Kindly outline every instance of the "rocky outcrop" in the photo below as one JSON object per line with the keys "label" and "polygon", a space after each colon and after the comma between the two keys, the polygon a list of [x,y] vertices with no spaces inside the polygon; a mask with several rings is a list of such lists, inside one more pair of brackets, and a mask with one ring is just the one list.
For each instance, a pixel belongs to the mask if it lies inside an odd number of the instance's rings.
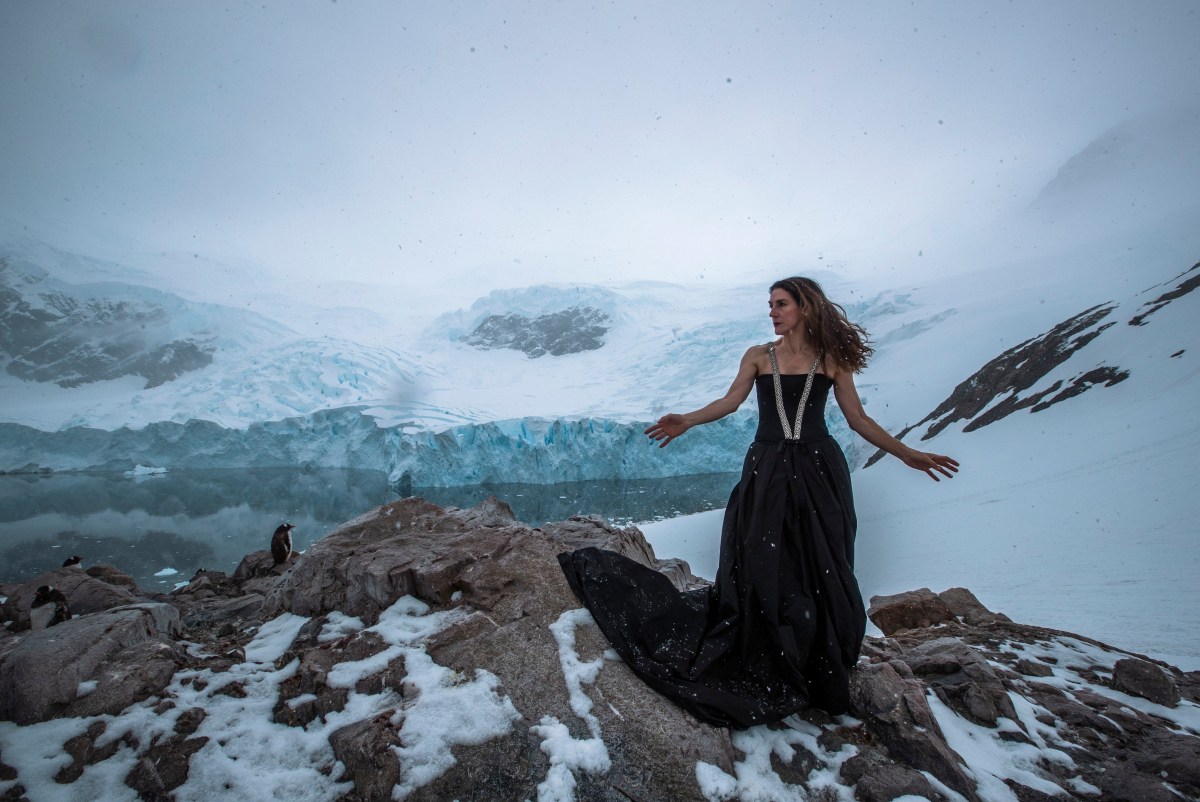
{"label": "rocky outcrop", "polygon": [[[920,439],[928,440],[956,421],[966,421],[963,431],[972,431],[1000,420],[1017,411],[1027,409],[1036,412],[1081,393],[1099,382],[1111,387],[1129,377],[1128,371],[1108,366],[1091,369],[1073,377],[1066,385],[1060,380],[1043,389],[1028,393],[1040,380],[1113,325],[1113,321],[1103,322],[1116,308],[1116,304],[1102,304],[1083,311],[1040,335],[1011,348],[993,359],[957,386],[947,398],[917,424],[904,428],[897,437],[902,438],[914,430],[927,426]],[[866,464],[871,465],[885,454],[879,450]]]}
{"label": "rocky outcrop", "polygon": [[462,338],[465,343],[481,349],[507,348],[522,351],[533,359],[548,354],[558,356],[602,348],[610,323],[608,314],[596,308],[584,306],[574,306],[563,310],[530,318],[519,314],[489,315],[482,320],[471,333]]}
{"label": "rocky outcrop", "polygon": [[[943,728],[948,720],[958,732],[942,732],[944,744],[973,752],[990,740],[992,751],[1023,752],[1030,761],[1025,768],[997,778],[1021,800],[1053,797],[1108,800],[1200,799],[1200,672],[1186,673],[1140,655],[1134,655],[1078,635],[1015,623],[1002,615],[991,613],[962,588],[935,595],[926,589],[872,601],[871,618],[887,637],[870,641],[871,664],[907,667],[932,703],[944,707],[937,717]],[[902,611],[927,606],[931,595],[958,611],[954,617],[931,625],[907,626],[913,619]],[[973,771],[982,798],[999,798],[999,789],[989,795],[978,770]],[[955,790],[952,773],[943,775],[930,763],[926,768]],[[869,728],[875,713],[863,709]],[[867,668],[860,665],[858,681]]]}
{"label": "rocky outcrop", "polygon": [[[468,510],[446,510],[419,499],[405,499],[360,515],[282,567],[270,564],[265,552],[249,555],[233,575],[202,570],[166,601],[91,612],[48,630],[0,635],[0,695],[4,716],[23,726],[0,728],[0,795],[39,797],[37,782],[97,787],[116,781],[145,799],[191,798],[217,787],[226,796],[305,793],[310,798],[354,800],[535,799],[619,800],[848,799],[883,802],[908,796],[934,801],[1015,799],[1164,800],[1200,797],[1200,677],[1078,636],[1019,624],[989,610],[965,588],[872,598],[870,615],[885,636],[867,639],[852,681],[852,714],[834,719],[814,709],[775,725],[734,732],[704,725],[644,685],[615,657],[560,575],[557,552],[588,545],[610,548],[666,572],[680,588],[700,583],[679,561],[659,562],[639,532],[585,516],[532,528],[515,521],[505,505],[492,499]],[[24,725],[68,716],[78,720],[60,728],[63,750],[40,757],[19,748]],[[63,668],[38,674],[47,662]]]}
{"label": "rocky outcrop", "polygon": [[[654,564],[653,551],[637,531],[606,526],[600,519],[576,518],[533,529],[515,520],[507,504],[491,498],[457,515],[446,515],[441,507],[416,499],[378,508],[349,522],[314,544],[269,594],[264,614],[268,617],[285,611],[308,616],[337,611],[374,623],[379,613],[401,596],[412,595],[432,605],[447,605],[453,597],[478,609],[494,610],[510,602],[533,608],[542,582],[552,582],[558,591],[558,577],[544,570],[558,552],[593,544],[610,549],[647,564]],[[547,605],[551,611],[564,609],[570,596]],[[397,537],[397,532],[420,533],[420,537]],[[688,572],[682,582],[696,581]]]}
{"label": "rocky outcrop", "polygon": [[[975,431],[1022,410],[1036,413],[1078,396],[1095,387],[1112,387],[1130,378],[1130,371],[1119,366],[1102,364],[1078,354],[1116,325],[1117,310],[1127,305],[1109,301],[1084,310],[1048,330],[1001,353],[955,387],[948,397],[918,423],[904,427],[897,436],[901,439],[924,427],[920,440],[928,440],[955,423],[962,422],[964,432]],[[1138,302],[1137,312],[1126,322],[1131,326],[1146,326],[1153,315],[1200,287],[1200,262],[1172,279],[1145,292],[1172,285],[1149,301]],[[865,464],[869,467],[883,457],[885,452],[875,451]],[[1187,350],[1181,348],[1169,356],[1178,358]],[[1077,366],[1066,379],[1069,362]]]}
{"label": "rocky outcrop", "polygon": [[0,621],[10,621],[13,630],[19,631],[30,627],[29,612],[33,598],[38,587],[48,585],[58,589],[67,597],[71,612],[76,616],[136,603],[143,600],[142,594],[130,589],[131,584],[135,589],[132,579],[110,566],[92,566],[96,576],[75,567],[65,567],[51,570],[14,587],[7,599],[0,607]]}
{"label": "rocky outcrop", "polygon": [[179,629],[179,613],[168,604],[142,603],[78,617],[47,629],[36,631],[0,647],[0,717],[23,725],[65,716],[80,717],[119,713],[130,705],[162,690],[180,666],[186,663],[183,648],[171,638]]}
{"label": "rocky outcrop", "polygon": [[1175,278],[1176,285],[1152,300],[1144,303],[1137,314],[1127,322],[1130,326],[1143,326],[1147,324],[1148,318],[1173,301],[1186,295],[1200,287],[1200,261],[1189,269]]}
{"label": "rocky outcrop", "polygon": [[143,376],[149,389],[211,364],[215,350],[211,335],[171,338],[171,315],[165,307],[146,298],[96,297],[85,291],[49,279],[43,271],[31,268],[17,269],[6,256],[0,259],[0,352],[12,357],[5,369],[14,376],[31,381],[53,382],[64,388],[131,375]]}
{"label": "rocky outcrop", "polygon": [[1169,672],[1150,662],[1134,658],[1124,658],[1113,664],[1112,683],[1114,688],[1164,706],[1173,708],[1180,702],[1181,696],[1177,684]]}

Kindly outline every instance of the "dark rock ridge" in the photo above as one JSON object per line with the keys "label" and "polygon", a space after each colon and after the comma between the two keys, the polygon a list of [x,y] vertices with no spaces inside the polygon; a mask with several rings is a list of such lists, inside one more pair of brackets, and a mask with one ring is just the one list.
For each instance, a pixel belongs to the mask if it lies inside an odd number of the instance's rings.
{"label": "dark rock ridge", "polygon": [[[1057,325],[1047,332],[1013,347],[987,363],[977,372],[956,387],[949,397],[917,424],[904,430],[901,436],[926,424],[930,424],[921,439],[929,439],[956,421],[967,420],[964,431],[972,431],[1000,420],[1016,411],[1029,408],[1038,411],[1081,392],[1100,380],[1112,385],[1129,377],[1128,371],[1105,367],[1075,377],[1065,389],[1059,380],[1046,389],[1021,397],[1023,393],[1115,323],[1102,321],[1114,311],[1116,305],[1100,305],[1084,311]],[[997,404],[993,402],[1004,394],[1010,394]]]}
{"label": "dark rock ridge", "polygon": [[149,389],[211,364],[216,349],[212,336],[202,332],[179,338],[170,333],[171,314],[163,305],[141,297],[120,298],[116,285],[108,289],[111,297],[91,297],[86,293],[69,293],[70,285],[48,284],[42,271],[18,271],[7,257],[0,257],[0,352],[10,357],[6,370],[18,378],[69,387],[131,375],[143,376]]}
{"label": "dark rock ridge", "polygon": [[563,310],[530,318],[519,314],[489,315],[482,320],[471,333],[462,338],[467,344],[483,349],[506,348],[522,351],[533,359],[545,355],[559,356],[602,348],[610,322],[608,314],[596,308],[584,306],[574,306]]}
{"label": "dark rock ridge", "polygon": [[[650,690],[616,659],[561,577],[555,554],[587,544],[610,548],[665,572],[680,587],[697,585],[685,563],[658,560],[639,532],[585,516],[530,529],[494,498],[467,510],[447,510],[412,497],[369,511],[278,568],[265,550],[249,555],[232,575],[203,570],[176,593],[127,605],[122,590],[66,624],[34,632],[0,631],[0,716],[22,726],[0,731],[0,798],[39,799],[40,783],[74,784],[98,798],[134,790],[142,799],[192,798],[216,786],[232,799],[292,794],[301,786],[311,798],[350,800],[536,799],[639,800],[763,799],[787,799],[884,801],[914,795],[931,801],[1004,799],[1172,800],[1200,798],[1200,676],[1069,633],[1018,624],[988,609],[964,589],[873,598],[870,615],[886,635],[868,640],[852,681],[853,715],[833,719],[813,709],[782,724],[738,732],[708,727]],[[79,569],[58,569],[13,588],[2,614],[19,622],[30,585],[86,586]],[[62,751],[22,750],[25,725],[68,716],[78,720],[59,729]],[[90,580],[116,582],[118,573],[109,568]]]}
{"label": "dark rock ridge", "polygon": [[[994,358],[956,387],[947,398],[919,422],[904,428],[897,436],[901,439],[915,430],[926,427],[920,440],[928,440],[956,422],[965,421],[963,432],[975,431],[1023,409],[1035,413],[1077,396],[1096,386],[1110,387],[1130,378],[1130,370],[1110,365],[1090,366],[1065,381],[1060,379],[1041,389],[1028,392],[1054,369],[1071,359],[1118,322],[1111,319],[1120,305],[1110,302],[1091,307],[1058,324],[1045,333],[1025,341]],[[1171,302],[1187,295],[1200,286],[1200,262],[1170,281],[1175,286],[1141,305],[1138,313],[1127,322],[1133,326],[1145,326],[1150,317]],[[878,450],[865,464],[871,466],[886,454]]]}
{"label": "dark rock ridge", "polygon": [[1141,310],[1129,321],[1129,325],[1139,326],[1146,325],[1147,319],[1168,304],[1200,287],[1200,261],[1189,269],[1175,278],[1179,282],[1176,286],[1154,299],[1143,304]]}

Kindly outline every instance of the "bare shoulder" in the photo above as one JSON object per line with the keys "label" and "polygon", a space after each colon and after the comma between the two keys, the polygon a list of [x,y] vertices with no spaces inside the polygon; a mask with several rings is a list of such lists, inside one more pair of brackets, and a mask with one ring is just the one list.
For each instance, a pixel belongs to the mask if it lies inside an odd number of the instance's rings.
{"label": "bare shoulder", "polygon": [[826,356],[822,363],[821,370],[835,385],[846,382],[853,383],[853,372],[838,363],[830,357]]}
{"label": "bare shoulder", "polygon": [[751,346],[742,357],[741,364],[743,368],[749,367],[753,367],[756,374],[770,371],[768,351],[769,343],[762,344]]}

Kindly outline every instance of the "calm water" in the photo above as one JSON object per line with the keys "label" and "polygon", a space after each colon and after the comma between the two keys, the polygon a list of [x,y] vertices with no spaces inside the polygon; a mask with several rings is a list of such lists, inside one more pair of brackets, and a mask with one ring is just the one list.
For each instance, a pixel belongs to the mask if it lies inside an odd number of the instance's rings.
{"label": "calm water", "polygon": [[[84,566],[107,562],[132,575],[143,589],[166,591],[203,568],[231,572],[246,553],[268,547],[271,534],[281,521],[293,522],[295,548],[302,550],[347,519],[400,497],[382,473],[363,471],[266,469],[186,471],[136,478],[113,475],[0,476],[0,582],[21,581],[58,565],[73,554],[84,557]],[[601,481],[540,485],[497,484],[451,488],[413,488],[412,492],[442,506],[468,507],[493,494],[510,504],[518,520],[535,525],[580,514],[596,514],[622,525],[723,507],[737,474],[713,474],[656,480]]]}

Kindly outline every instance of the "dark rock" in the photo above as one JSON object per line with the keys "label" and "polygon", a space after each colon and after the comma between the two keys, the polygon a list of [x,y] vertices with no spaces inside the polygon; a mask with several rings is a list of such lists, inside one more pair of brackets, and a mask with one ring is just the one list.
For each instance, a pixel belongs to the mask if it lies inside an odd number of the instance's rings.
{"label": "dark rock", "polygon": [[1027,676],[1048,677],[1053,675],[1053,669],[1049,666],[1039,661],[1035,661],[1026,659],[1021,659],[1016,662],[1015,667],[1020,673]]}
{"label": "dark rock", "polygon": [[[570,705],[556,642],[550,628],[563,613],[579,608],[557,564],[558,552],[590,544],[610,548],[653,566],[653,552],[637,530],[612,527],[596,518],[580,517],[534,529],[514,521],[506,506],[489,500],[471,510],[445,511],[419,499],[405,499],[360,517],[315,544],[282,576],[267,601],[268,607],[309,615],[335,609],[373,621],[400,596],[411,594],[434,606],[462,608],[465,615],[431,638],[425,648],[434,661],[470,678],[483,671],[496,676],[515,708],[536,723],[550,717],[575,729],[581,721]],[[617,784],[634,798],[687,798],[695,794],[695,765],[699,760],[732,771],[732,750],[727,732],[703,725],[653,691],[619,662],[606,661],[588,694],[605,702],[592,708],[613,765],[603,780],[604,794],[618,794],[609,787]],[[526,724],[486,743],[455,748],[461,761],[412,799],[491,798],[532,798],[548,764],[539,737]],[[327,662],[340,661],[328,648],[314,647],[304,652],[294,685],[286,682],[280,698],[322,693],[319,677]],[[609,646],[591,623],[572,628],[580,660],[598,659]],[[472,790],[481,773],[491,777],[491,797]],[[540,779],[521,776],[519,786],[512,766],[528,766]],[[308,712],[297,706],[294,713],[301,721]],[[291,715],[277,706],[277,719]],[[596,779],[581,773],[580,784]]]}
{"label": "dark rock", "polygon": [[264,599],[262,595],[253,593],[232,598],[217,596],[210,591],[210,595],[200,598],[172,600],[173,604],[181,610],[184,625],[188,627],[211,626],[219,625],[222,637],[236,633],[240,628],[238,622],[258,622]]}
{"label": "dark rock", "polygon": [[[1126,380],[1130,375],[1129,371],[1109,366],[1102,366],[1087,371],[1072,378],[1069,385],[1060,389],[1061,383],[1057,382],[1045,392],[1031,397],[1035,402],[1031,408],[1031,412],[1038,412],[1046,409],[1055,404],[1081,394],[1095,385],[1100,384],[1109,387]],[[1048,398],[1044,398],[1055,390],[1059,391]]]}
{"label": "dark rock", "polygon": [[937,594],[938,598],[946,604],[951,610],[967,624],[976,625],[986,623],[990,621],[1012,621],[1002,613],[995,613],[987,608],[968,590],[964,588],[952,588]]}
{"label": "dark rock", "polygon": [[887,802],[906,795],[921,797],[927,800],[944,800],[945,796],[937,792],[926,777],[918,771],[909,767],[892,763],[888,763],[870,768],[855,785],[855,799],[861,802]]}
{"label": "dark rock", "polygon": [[998,717],[1005,717],[1016,723],[1019,719],[1008,694],[1008,689],[996,672],[980,654],[960,640],[953,638],[939,638],[920,645],[905,653],[905,659],[914,673],[922,678],[947,705],[974,722],[991,727],[996,726]]}
{"label": "dark rock", "polygon": [[[462,592],[464,601],[479,609],[491,610],[504,599],[527,598],[521,590],[545,580],[527,575],[507,576],[500,585],[488,585],[489,568],[526,543],[538,542],[551,554],[587,543],[616,551],[650,565],[654,554],[639,532],[608,526],[599,519],[577,518],[533,529],[514,520],[507,506],[490,498],[471,510],[450,513],[422,499],[410,498],[380,507],[348,523],[318,541],[284,575],[268,595],[261,614],[269,618],[284,610],[307,616],[338,610],[373,623],[379,612],[401,596],[412,595],[432,605],[448,605],[454,592]],[[559,579],[553,563],[538,565],[535,570]]]}
{"label": "dark rock", "polygon": [[117,752],[124,743],[119,739],[115,739],[102,748],[96,748],[95,742],[105,732],[107,725],[102,720],[91,724],[85,732],[68,740],[63,747],[72,760],[70,764],[60,769],[54,776],[54,782],[61,784],[69,784],[75,782],[82,774],[86,767],[107,759]]}
{"label": "dark rock", "polygon": [[[385,651],[386,645],[378,635],[369,632],[355,634],[331,643],[319,644],[314,641],[309,647],[297,652],[300,662],[295,674],[281,685],[278,701],[274,710],[274,717],[277,722],[294,726],[305,726],[314,719],[342,709],[348,699],[349,689],[328,685],[328,674],[340,663],[362,660]],[[376,692],[387,686],[400,692],[404,674],[402,666],[392,666],[362,682],[375,685],[369,690]],[[365,687],[356,691],[369,692]]]}
{"label": "dark rock", "polygon": [[159,774],[153,761],[148,757],[140,758],[125,779],[125,784],[136,791],[140,800],[147,802],[171,802],[173,797],[168,793],[165,783]]}
{"label": "dark rock", "polygon": [[[155,622],[172,620],[170,614],[149,608],[164,607],[178,620],[175,611],[165,605],[146,604],[72,619],[52,628],[27,634],[0,658],[0,717],[24,725],[63,715],[91,715],[101,711],[114,713],[162,688],[183,660],[180,647],[167,639],[170,633],[159,631]],[[80,697],[81,683],[95,681],[96,689]],[[48,665],[57,667],[52,673],[42,670]]]}
{"label": "dark rock", "polygon": [[0,258],[0,353],[9,357],[6,371],[22,379],[55,383],[64,388],[136,374],[146,378],[150,388],[210,364],[215,348],[212,335],[198,330],[178,338],[170,310],[188,306],[180,299],[165,293],[158,294],[159,303],[148,299],[145,288],[135,288],[110,282],[99,296],[91,288],[56,281],[44,270],[28,262],[17,264],[8,256]]}
{"label": "dark rock", "polygon": [[194,734],[208,713],[202,708],[198,707],[193,707],[181,713],[176,721],[174,730],[177,734],[186,735]]}
{"label": "dark rock", "polygon": [[354,784],[356,797],[364,802],[391,802],[393,787],[398,784],[400,777],[400,764],[393,749],[401,744],[399,736],[389,722],[394,711],[383,711],[378,715],[338,729],[330,735],[329,741],[336,758],[346,766],[346,775]]}
{"label": "dark rock", "polygon": [[844,761],[839,770],[839,777],[850,786],[856,784],[868,770],[875,766],[888,762],[886,756],[877,749],[867,747],[860,750],[854,755]]}
{"label": "dark rock", "polygon": [[242,582],[253,578],[280,574],[287,564],[276,564],[271,551],[267,549],[254,552],[245,556],[236,568],[232,577],[233,581]]}
{"label": "dark rock", "polygon": [[590,307],[575,306],[561,311],[530,318],[517,314],[487,316],[462,340],[468,344],[481,349],[508,348],[522,351],[534,359],[547,353],[557,356],[597,349],[603,346],[610,320],[606,312]]}
{"label": "dark rock", "polygon": [[131,704],[141,701],[161,692],[171,680],[175,672],[189,662],[186,653],[180,645],[165,639],[158,638],[134,645],[103,662],[92,676],[91,681],[97,683],[94,691],[70,701],[64,708],[55,711],[55,716],[86,716],[119,713]]}
{"label": "dark rock", "polygon": [[1168,673],[1152,663],[1132,658],[1117,660],[1113,668],[1112,682],[1114,688],[1168,707],[1175,707],[1182,697],[1174,681]]}
{"label": "dark rock", "polygon": [[977,800],[974,782],[965,773],[962,758],[949,747],[925,699],[922,687],[918,681],[904,679],[888,663],[860,664],[851,676],[851,699],[852,713],[865,721],[886,747],[892,757],[918,770],[928,771],[949,787],[971,800]]}
{"label": "dark rock", "polygon": [[[1102,321],[1118,307],[1115,303],[1095,305],[1058,324],[1046,332],[1016,345],[991,360],[955,388],[947,398],[917,424],[907,427],[897,435],[901,439],[914,430],[928,425],[920,439],[928,440],[955,422],[966,421],[963,430],[969,432],[998,421],[1022,409],[1041,410],[1080,393],[1101,382],[1110,387],[1128,377],[1128,371],[1106,366],[1076,376],[1065,390],[1060,380],[1040,392],[1023,395],[1057,367],[1069,359],[1115,323]],[[870,467],[886,453],[879,449],[865,464]]]}
{"label": "dark rock", "polygon": [[141,594],[141,590],[131,576],[110,565],[104,564],[96,564],[86,568],[85,573],[92,577],[126,589],[135,594]]}
{"label": "dark rock", "polygon": [[1179,802],[1180,797],[1165,786],[1161,780],[1137,773],[1127,766],[1118,762],[1095,783],[1101,790],[1100,799],[1105,801],[1120,802]]}
{"label": "dark rock", "polygon": [[[149,798],[171,800],[172,796],[167,793],[187,781],[191,756],[208,742],[208,737],[188,738],[177,734],[168,740],[150,746],[125,782],[137,790],[143,799]],[[144,795],[144,787],[151,796]]]}
{"label": "dark rock", "polygon": [[1152,300],[1144,303],[1140,312],[1128,321],[1128,325],[1137,326],[1146,325],[1146,319],[1174,300],[1191,292],[1200,286],[1200,263],[1196,263],[1188,270],[1176,277],[1176,279],[1182,279],[1175,287]]}
{"label": "dark rock", "polygon": [[887,596],[873,596],[867,613],[869,618],[887,636],[905,629],[922,628],[953,620],[956,614],[940,597],[927,588]]}
{"label": "dark rock", "polygon": [[1158,775],[1176,786],[1179,790],[1192,789],[1184,792],[1200,797],[1200,745],[1195,738],[1182,738],[1159,729],[1145,728],[1133,747],[1131,760],[1139,771],[1149,776]]}
{"label": "dark rock", "polygon": [[1060,794],[1051,795],[1035,789],[1030,788],[1007,778],[1003,781],[1013,792],[1018,802],[1061,802],[1062,798]]}

